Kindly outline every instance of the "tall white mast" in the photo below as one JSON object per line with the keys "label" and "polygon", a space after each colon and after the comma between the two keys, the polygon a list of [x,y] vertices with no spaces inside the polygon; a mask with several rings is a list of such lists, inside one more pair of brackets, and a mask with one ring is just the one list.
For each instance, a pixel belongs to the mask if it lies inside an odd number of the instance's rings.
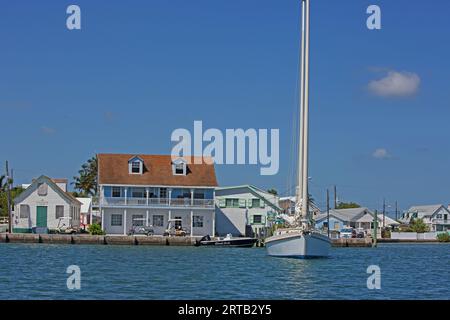
{"label": "tall white mast", "polygon": [[308,177],[308,164],[309,138],[308,136],[309,130],[308,126],[309,122],[309,33],[310,35],[309,26],[310,22],[309,19],[310,15],[309,4],[309,0],[302,0],[302,19],[303,17],[302,26],[302,80],[303,84],[302,88],[301,107],[301,112],[302,120],[301,141],[302,157],[299,161],[299,169],[301,172],[301,187],[302,197],[301,208],[302,226],[307,227],[309,215],[309,208]]}
{"label": "tall white mast", "polygon": [[[304,122],[303,124],[304,116],[304,80],[305,58],[304,51],[305,43],[304,45],[305,39],[304,35],[305,27],[305,4],[303,0],[301,0],[301,30],[300,63],[300,67],[299,71],[300,75],[300,79],[299,86],[300,84],[299,93],[300,93],[299,100],[300,111],[299,116],[299,143],[298,150],[297,169],[298,177],[297,181],[296,198],[297,205],[301,205],[303,196],[302,192],[303,176],[303,170],[302,163],[303,165],[304,129]],[[301,207],[298,207],[299,214],[301,215]]]}

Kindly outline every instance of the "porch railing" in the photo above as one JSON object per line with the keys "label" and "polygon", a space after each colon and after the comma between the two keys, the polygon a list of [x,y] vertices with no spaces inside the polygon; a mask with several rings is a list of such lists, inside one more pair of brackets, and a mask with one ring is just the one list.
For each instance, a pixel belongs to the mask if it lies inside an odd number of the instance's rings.
{"label": "porch railing", "polygon": [[201,199],[179,198],[172,199],[166,198],[140,198],[130,197],[126,198],[122,197],[106,197],[101,199],[101,204],[104,206],[164,206],[187,207],[214,207],[214,199]]}

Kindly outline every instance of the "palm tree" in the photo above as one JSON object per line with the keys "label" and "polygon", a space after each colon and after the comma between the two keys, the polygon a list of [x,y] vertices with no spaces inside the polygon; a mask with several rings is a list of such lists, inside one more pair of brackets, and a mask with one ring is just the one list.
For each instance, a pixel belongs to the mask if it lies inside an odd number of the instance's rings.
{"label": "palm tree", "polygon": [[73,177],[74,181],[72,184],[74,185],[75,189],[80,191],[80,195],[87,196],[95,196],[97,192],[97,176],[98,164],[97,157],[95,156],[90,158],[87,162],[83,164],[81,168],[78,172],[79,175]]}

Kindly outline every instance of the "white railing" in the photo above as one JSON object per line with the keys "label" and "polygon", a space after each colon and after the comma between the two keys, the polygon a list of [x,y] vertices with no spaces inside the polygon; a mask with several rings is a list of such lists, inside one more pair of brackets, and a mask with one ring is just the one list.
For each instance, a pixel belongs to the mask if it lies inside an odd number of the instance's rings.
{"label": "white railing", "polygon": [[162,198],[138,198],[130,197],[126,198],[122,197],[106,197],[101,200],[102,206],[150,206],[148,207],[157,206],[164,206],[187,207],[214,207],[214,199],[201,199],[179,198],[174,199]]}
{"label": "white railing", "polygon": [[448,219],[432,219],[432,223],[435,224],[450,224],[450,220]]}

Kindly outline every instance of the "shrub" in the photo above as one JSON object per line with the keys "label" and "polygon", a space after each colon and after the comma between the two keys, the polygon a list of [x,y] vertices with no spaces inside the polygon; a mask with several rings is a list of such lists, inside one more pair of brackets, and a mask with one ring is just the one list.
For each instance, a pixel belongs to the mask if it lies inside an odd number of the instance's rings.
{"label": "shrub", "polygon": [[437,240],[440,242],[450,242],[450,234],[447,232],[443,233],[439,233],[437,236]]}
{"label": "shrub", "polygon": [[89,234],[90,233],[92,235],[104,235],[105,233],[101,228],[100,224],[96,223],[92,224],[88,227]]}

